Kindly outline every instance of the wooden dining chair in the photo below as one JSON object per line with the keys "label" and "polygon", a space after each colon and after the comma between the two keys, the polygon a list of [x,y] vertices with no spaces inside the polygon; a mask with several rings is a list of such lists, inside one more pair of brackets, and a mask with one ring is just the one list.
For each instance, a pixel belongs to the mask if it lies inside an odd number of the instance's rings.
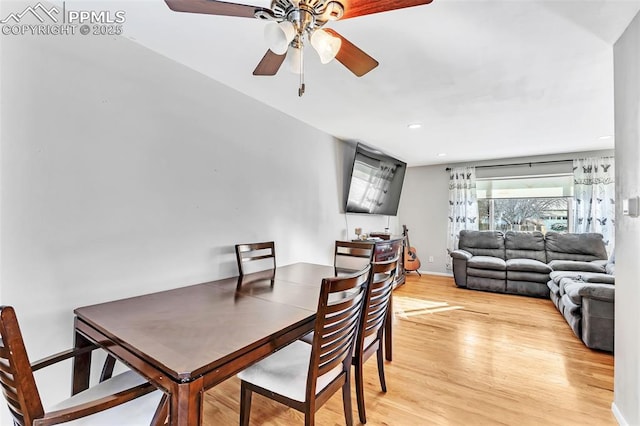
{"label": "wooden dining chair", "polygon": [[362,269],[371,262],[374,248],[374,244],[365,242],[339,241],[335,241],[334,258],[334,270],[336,277],[340,274],[349,274]]}
{"label": "wooden dining chair", "polygon": [[352,352],[370,276],[370,266],[366,266],[363,270],[349,276],[326,278],[322,280],[312,344],[307,344],[299,340],[287,346],[239,373],[241,384],[240,424],[244,426],[249,424],[252,393],[256,392],[304,413],[306,426],[314,425],[316,411],[336,392],[342,388],[343,403],[346,425],[351,426],[353,422],[350,389],[350,375]]}
{"label": "wooden dining chair", "polygon": [[275,250],[275,243],[272,241],[268,242],[241,244],[235,245],[236,257],[239,273],[241,275],[253,272],[269,269],[275,269],[276,265]]}
{"label": "wooden dining chair", "polygon": [[366,423],[366,414],[364,396],[364,387],[363,364],[375,353],[377,357],[378,373],[381,386],[383,392],[387,392],[384,370],[383,338],[385,322],[389,314],[391,296],[398,266],[398,255],[392,259],[380,262],[371,262],[371,279],[367,291],[352,359],[355,372],[356,392],[359,417],[361,423]]}
{"label": "wooden dining chair", "polygon": [[67,350],[30,364],[14,309],[9,306],[0,306],[0,381],[3,389],[3,393],[16,426],[43,426],[69,422],[76,426],[107,426],[128,424],[133,425],[160,425],[165,424],[168,408],[164,394],[136,373],[130,370],[115,376],[69,398],[45,412],[35,380],[33,372],[67,359],[97,349],[97,345],[76,349]]}

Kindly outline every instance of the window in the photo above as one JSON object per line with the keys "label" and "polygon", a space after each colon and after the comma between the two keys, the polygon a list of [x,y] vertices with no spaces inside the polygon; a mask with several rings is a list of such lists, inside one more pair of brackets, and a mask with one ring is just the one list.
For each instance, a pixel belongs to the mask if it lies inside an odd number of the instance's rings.
{"label": "window", "polygon": [[533,176],[512,178],[486,178],[477,180],[477,192],[479,212],[479,230],[502,230],[540,231],[544,233],[548,231],[572,232],[573,178],[569,173],[560,175]]}

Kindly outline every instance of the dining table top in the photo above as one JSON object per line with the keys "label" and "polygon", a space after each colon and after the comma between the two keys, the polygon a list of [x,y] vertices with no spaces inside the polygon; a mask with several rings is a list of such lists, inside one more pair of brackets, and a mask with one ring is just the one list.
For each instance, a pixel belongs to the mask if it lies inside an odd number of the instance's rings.
{"label": "dining table top", "polygon": [[299,332],[312,329],[315,317],[322,278],[334,276],[333,266],[304,263],[296,263],[271,270],[229,278],[78,308],[74,311],[77,319],[103,335],[112,342],[141,358],[176,382],[187,382],[199,376],[215,370],[289,332]]}

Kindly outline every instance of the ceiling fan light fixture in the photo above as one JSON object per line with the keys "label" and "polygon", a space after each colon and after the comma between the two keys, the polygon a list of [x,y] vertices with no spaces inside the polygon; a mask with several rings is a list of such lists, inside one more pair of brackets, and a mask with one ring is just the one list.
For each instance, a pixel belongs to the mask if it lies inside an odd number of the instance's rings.
{"label": "ceiling fan light fixture", "polygon": [[290,72],[296,74],[301,74],[302,51],[302,47],[298,48],[291,46],[288,50],[286,58]]}
{"label": "ceiling fan light fixture", "polygon": [[310,39],[311,44],[319,55],[322,64],[326,64],[335,58],[340,49],[342,42],[340,38],[333,36],[321,29],[317,29],[311,34]]}
{"label": "ceiling fan light fixture", "polygon": [[296,32],[294,25],[288,21],[284,21],[279,23],[273,22],[269,22],[264,29],[264,37],[268,45],[270,50],[279,55],[284,54],[287,50],[291,41],[295,38]]}
{"label": "ceiling fan light fixture", "polygon": [[343,16],[344,12],[344,6],[340,3],[335,1],[331,1],[326,4],[324,12],[323,11],[321,20],[329,21],[333,21],[338,20]]}

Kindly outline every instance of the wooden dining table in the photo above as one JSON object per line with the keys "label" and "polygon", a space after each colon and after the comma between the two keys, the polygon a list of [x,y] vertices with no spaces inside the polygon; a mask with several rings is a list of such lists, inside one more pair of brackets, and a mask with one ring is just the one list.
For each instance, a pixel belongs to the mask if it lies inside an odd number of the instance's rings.
{"label": "wooden dining table", "polygon": [[[261,359],[312,331],[315,317],[322,278],[334,276],[333,266],[297,263],[272,270],[209,282],[75,309],[75,346],[79,348],[97,343],[121,361],[144,376],[169,396],[170,406],[170,426],[202,425],[204,392]],[[91,353],[75,357],[73,364],[73,394],[88,388],[91,366]]]}

